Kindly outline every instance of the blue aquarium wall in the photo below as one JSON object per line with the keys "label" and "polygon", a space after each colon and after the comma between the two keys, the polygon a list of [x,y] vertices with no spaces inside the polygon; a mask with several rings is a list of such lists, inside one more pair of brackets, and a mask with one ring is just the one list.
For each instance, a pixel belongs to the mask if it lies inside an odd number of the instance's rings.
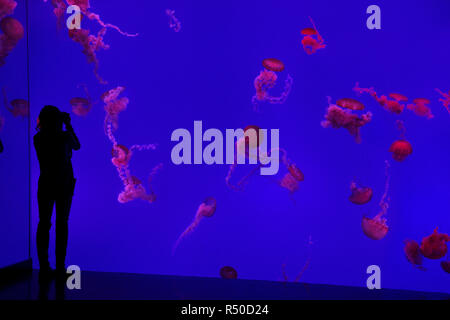
{"label": "blue aquarium wall", "polygon": [[[31,137],[40,109],[50,103],[71,114],[73,125],[83,147],[72,156],[77,184],[71,213],[67,264],[78,265],[84,270],[218,277],[222,266],[233,266],[240,279],[283,280],[294,281],[303,268],[302,282],[366,287],[367,268],[372,265],[380,266],[382,288],[450,292],[450,277],[441,267],[440,260],[423,259],[424,271],[413,266],[404,254],[405,239],[420,241],[438,227],[439,232],[450,233],[450,116],[435,88],[449,92],[450,4],[447,0],[387,1],[226,1],[92,1],[90,11],[99,14],[103,21],[118,26],[127,35],[109,27],[102,41],[110,47],[97,52],[98,74],[106,83],[101,83],[94,74],[95,64],[89,62],[81,45],[70,37],[66,22],[70,15],[64,13],[58,26],[51,2],[30,1],[30,73]],[[173,131],[182,127],[194,135],[194,121],[202,121],[203,129],[215,128],[222,131],[254,125],[266,129],[279,129],[279,144],[305,176],[294,194],[279,185],[287,170],[282,163],[276,176],[251,175],[242,191],[231,190],[225,183],[229,164],[174,164],[170,155],[177,142],[171,141]],[[122,204],[117,200],[124,186],[112,161],[112,144],[105,132],[105,92],[119,86],[126,88],[119,96],[129,98],[127,109],[120,112],[114,137],[123,146],[156,144],[156,150],[134,151],[128,166],[149,193],[148,176],[162,162],[162,168],[152,177],[151,186],[157,199],[152,203],[139,199]],[[6,153],[0,155],[2,188],[0,208],[5,221],[25,212],[28,199],[26,121],[10,118],[0,135],[15,153],[13,163]],[[361,128],[361,143],[357,144],[347,130],[321,127],[328,105],[327,95],[335,102],[344,97],[357,99],[365,105],[365,112],[372,112],[372,120]],[[288,74],[293,80],[291,91],[283,104],[260,103],[257,113],[253,108],[254,80],[263,69],[262,60],[276,57],[286,66],[269,92],[274,96],[280,95]],[[361,87],[372,87],[380,96],[399,91],[411,100],[421,97],[429,99],[434,119],[419,116],[407,108],[400,114],[390,113],[368,94],[357,95],[353,89],[357,81]],[[1,85],[10,87],[16,97],[26,95],[25,44],[22,40],[1,69]],[[389,204],[386,216],[389,231],[382,240],[370,240],[361,229],[363,216],[374,217],[381,210],[379,204],[385,190],[385,160],[389,162],[390,183],[386,200]],[[393,159],[388,147],[401,136],[396,126],[397,119],[403,121],[414,152],[401,163]],[[214,197],[218,204],[213,215],[202,219],[195,230],[181,241],[173,255],[172,249],[179,236],[194,220],[198,207],[208,197]],[[327,46],[310,55],[303,50],[301,29],[312,27],[310,16]],[[26,255],[27,234],[15,241],[21,231],[2,225],[2,246],[7,241],[8,251]],[[32,240],[39,220],[36,196],[39,166],[33,149],[31,165]],[[365,205],[356,205],[348,201],[352,179],[373,189],[373,199]],[[377,4],[381,10],[381,29],[370,30],[366,25],[368,5]],[[70,102],[73,97],[87,98],[93,107],[83,117],[74,113]],[[80,27],[95,36],[102,28],[98,22],[84,15]],[[255,165],[239,165],[231,177],[234,183],[254,169]],[[172,9],[181,26],[179,32],[170,27],[166,9]],[[19,0],[16,15],[24,12],[24,2]],[[53,258],[55,240],[52,235],[50,253]],[[35,241],[31,250],[37,267]]]}
{"label": "blue aquarium wall", "polygon": [[[27,15],[25,3],[21,3],[13,10],[12,14],[2,15],[6,11],[0,10],[1,21],[14,21],[22,26],[23,33],[15,40],[10,38],[6,40],[3,31],[0,36],[0,88],[1,92],[0,115],[0,141],[4,148],[0,148],[0,206],[0,268],[21,262],[29,259],[30,249],[30,170],[29,141],[29,120],[27,108],[17,108],[15,102],[28,101],[28,85],[29,79],[27,73]],[[6,49],[8,43],[11,47],[12,51]]]}

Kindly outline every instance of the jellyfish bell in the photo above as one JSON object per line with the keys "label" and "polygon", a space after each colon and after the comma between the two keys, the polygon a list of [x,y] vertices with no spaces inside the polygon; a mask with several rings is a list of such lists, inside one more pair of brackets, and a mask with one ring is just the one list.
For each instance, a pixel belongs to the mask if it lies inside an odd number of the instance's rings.
{"label": "jellyfish bell", "polygon": [[212,217],[214,214],[216,210],[216,203],[217,205],[216,199],[212,197],[207,197],[200,206],[199,209],[199,213],[201,216],[208,217]]}
{"label": "jellyfish bell", "polygon": [[372,188],[368,187],[358,187],[355,182],[352,182],[350,189],[351,189],[351,195],[349,196],[349,200],[353,203],[358,205],[362,205],[367,203],[371,201],[373,195],[373,191]]}
{"label": "jellyfish bell", "polygon": [[24,117],[28,116],[29,108],[28,101],[23,99],[15,99],[11,101],[10,104],[12,107],[11,113],[15,116],[20,116]]}
{"label": "jellyfish bell", "polygon": [[355,99],[349,98],[342,98],[337,101],[336,104],[337,105],[343,108],[345,108],[353,110],[364,110],[365,106],[362,103]]}
{"label": "jellyfish bell", "polygon": [[397,93],[390,93],[389,96],[391,98],[398,102],[405,102],[409,99],[407,97],[401,94]]}
{"label": "jellyfish bell", "polygon": [[406,140],[401,139],[403,140],[398,140],[393,143],[390,147],[389,152],[393,153],[392,154],[393,159],[400,162],[404,161],[408,156],[412,154],[413,150],[411,144]]}
{"label": "jellyfish bell", "polygon": [[308,28],[310,27],[306,28],[305,28],[301,30],[301,34],[303,35],[307,35],[309,36],[318,34],[317,33],[317,31],[313,28]]}
{"label": "jellyfish bell", "polygon": [[423,238],[420,246],[420,250],[423,256],[429,259],[439,259],[445,256],[447,253],[448,248],[446,243],[450,241],[450,237],[444,233],[438,233],[438,228],[436,228],[432,234],[428,236]]}
{"label": "jellyfish bell", "polygon": [[423,261],[423,257],[420,251],[420,247],[418,243],[414,240],[407,240],[403,243],[405,243],[404,250],[405,255],[407,259],[412,265],[417,266],[421,266]]}
{"label": "jellyfish bell", "polygon": [[276,72],[280,72],[284,70],[285,68],[284,64],[282,61],[275,58],[268,58],[263,60],[262,65],[268,70]]}
{"label": "jellyfish bell", "polygon": [[425,98],[417,98],[413,100],[413,103],[420,105],[423,105],[430,104],[430,100]]}
{"label": "jellyfish bell", "polygon": [[237,279],[237,272],[233,267],[229,266],[225,266],[220,269],[220,276],[225,279]]}
{"label": "jellyfish bell", "polygon": [[389,229],[389,228],[386,223],[385,219],[377,219],[376,217],[372,219],[367,217],[363,217],[362,222],[362,229],[363,231],[366,236],[373,240],[379,240],[383,239],[386,235]]}
{"label": "jellyfish bell", "polygon": [[69,100],[69,102],[72,107],[72,112],[77,115],[80,116],[85,116],[89,113],[90,109],[90,103],[88,99],[80,97],[75,97]]}
{"label": "jellyfish bell", "polygon": [[24,37],[24,29],[21,23],[17,20],[11,17],[5,17],[7,18],[3,18],[0,22],[0,28],[3,33],[10,39],[17,41]]}

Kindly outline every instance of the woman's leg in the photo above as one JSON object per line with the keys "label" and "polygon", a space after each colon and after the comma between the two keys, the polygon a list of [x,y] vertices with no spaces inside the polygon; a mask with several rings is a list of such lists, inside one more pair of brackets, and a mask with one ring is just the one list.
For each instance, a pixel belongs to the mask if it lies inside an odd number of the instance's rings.
{"label": "woman's leg", "polygon": [[56,269],[65,272],[65,262],[66,254],[68,239],[68,223],[69,217],[72,201],[72,193],[66,193],[57,197],[56,202],[56,245],[55,249],[56,259]]}
{"label": "woman's leg", "polygon": [[36,241],[38,256],[39,264],[41,270],[48,270],[50,267],[48,259],[49,233],[51,226],[51,218],[55,201],[51,195],[51,192],[46,188],[40,184],[38,188],[38,197],[39,217],[39,221],[36,236]]}

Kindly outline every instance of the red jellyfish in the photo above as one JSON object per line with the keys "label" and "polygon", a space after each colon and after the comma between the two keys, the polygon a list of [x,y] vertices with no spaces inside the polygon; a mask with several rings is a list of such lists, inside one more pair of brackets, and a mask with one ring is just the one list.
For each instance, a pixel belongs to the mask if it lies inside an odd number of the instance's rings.
{"label": "red jellyfish", "polygon": [[11,102],[8,101],[6,90],[7,89],[3,88],[3,92],[4,102],[5,108],[15,117],[21,117],[23,118],[28,117],[29,111],[29,105],[27,101],[23,99],[17,99],[11,100]]}
{"label": "red jellyfish", "polygon": [[434,118],[434,116],[431,111],[432,110],[428,107],[428,103],[429,105],[431,101],[425,98],[417,98],[415,99],[414,99],[412,104],[408,104],[407,107],[410,110],[414,111],[415,114],[422,117],[427,117],[425,118],[430,119]]}
{"label": "red jellyfish", "polygon": [[258,112],[258,102],[267,102],[273,104],[283,104],[286,100],[291,90],[292,85],[293,81],[292,77],[288,74],[285,81],[285,85],[284,90],[279,97],[274,97],[269,94],[268,90],[274,87],[277,80],[277,75],[274,73],[283,71],[285,67],[283,62],[277,59],[273,58],[264,59],[262,63],[265,69],[261,71],[259,75],[254,79],[254,85],[256,92],[252,99],[253,109]]}
{"label": "red jellyfish", "polygon": [[233,267],[229,266],[225,266],[220,269],[220,276],[224,279],[237,279],[238,275],[236,270]]}
{"label": "red jellyfish", "polygon": [[169,18],[169,26],[173,31],[178,32],[181,30],[181,24],[180,22],[175,15],[175,11],[170,9],[166,9],[166,14]]}
{"label": "red jellyfish", "polygon": [[367,88],[360,88],[358,82],[353,89],[357,94],[367,93],[371,95],[384,109],[392,113],[397,114],[401,114],[405,107],[404,103],[409,99],[407,97],[401,94],[397,93],[393,93],[389,94],[389,97],[385,95],[378,96],[373,87]]}
{"label": "red jellyfish", "polygon": [[302,171],[298,168],[296,164],[291,161],[287,156],[287,152],[282,149],[279,150],[283,153],[282,162],[286,167],[288,171],[283,177],[279,183],[281,187],[286,189],[292,194],[298,190],[300,182],[304,181],[304,175]]}
{"label": "red jellyfish", "polygon": [[117,130],[118,126],[118,117],[120,113],[126,110],[129,100],[127,97],[123,97],[119,98],[118,97],[126,88],[119,86],[115,88],[107,91],[101,97],[105,105],[106,116],[104,121],[105,131],[112,142],[114,143],[111,136],[112,131]]}
{"label": "red jellyfish", "polygon": [[450,235],[443,233],[438,233],[438,228],[435,228],[434,232],[428,236],[423,238],[420,246],[420,250],[423,256],[429,259],[439,259],[445,256],[447,253],[448,248],[446,243],[450,241]]}
{"label": "red jellyfish", "polygon": [[17,20],[11,17],[4,17],[0,22],[0,29],[4,33],[0,35],[0,66],[4,65],[6,58],[9,54],[16,46],[19,41],[23,38],[24,34],[24,30],[22,24]]}
{"label": "red jellyfish", "polygon": [[303,36],[303,38],[301,42],[304,49],[307,54],[310,55],[314,53],[318,50],[326,47],[325,43],[324,45],[324,40],[318,32],[316,27],[311,17],[309,17],[310,20],[313,26],[313,28],[306,28],[300,31]]}
{"label": "red jellyfish", "polygon": [[358,205],[362,205],[368,203],[372,199],[373,193],[373,192],[372,188],[363,186],[358,186],[356,182],[352,181],[350,188],[351,190],[351,194],[349,197],[349,201],[353,203]]}
{"label": "red jellyfish", "polygon": [[352,113],[352,109],[344,109],[336,105],[331,103],[331,97],[327,97],[329,106],[327,112],[325,116],[325,120],[321,122],[322,127],[327,128],[345,128],[355,139],[356,143],[361,143],[360,128],[371,121],[372,117],[372,113],[368,112],[360,116]]}
{"label": "red jellyfish", "polygon": [[[57,19],[57,27],[58,29],[62,28],[64,20],[64,14],[66,13],[67,7],[66,2],[65,4],[64,0],[51,0],[51,3],[54,9],[53,8],[53,12]],[[44,2],[47,2],[47,0],[44,0]]]}
{"label": "red jellyfish", "polygon": [[445,93],[436,88],[435,90],[443,96],[443,98],[440,98],[439,101],[442,102],[443,105],[447,110],[450,115],[450,91],[447,93]]}
{"label": "red jellyfish", "polygon": [[364,104],[363,104],[357,100],[350,98],[341,98],[343,99],[339,99],[336,103],[336,105],[340,106],[340,107],[352,110],[359,111],[364,110],[365,107]]}
{"label": "red jellyfish", "polygon": [[112,159],[112,163],[117,167],[124,167],[128,166],[132,154],[129,149],[126,146],[118,144],[114,146],[113,145],[112,154],[113,158]]}
{"label": "red jellyfish", "polygon": [[14,1],[12,0],[0,0],[0,20],[9,15],[12,15],[17,5],[18,4]]}
{"label": "red jellyfish", "polygon": [[108,45],[103,42],[103,38],[106,32],[106,28],[101,29],[96,36],[89,34],[89,30],[81,29],[69,29],[69,37],[75,42],[81,45],[83,54],[85,53],[88,63],[94,63],[94,73],[96,77],[101,84],[106,84],[107,82],[102,79],[98,73],[99,63],[98,58],[97,60],[96,52],[102,49],[109,49],[109,45]]}
{"label": "red jellyfish", "polygon": [[235,185],[230,181],[233,174],[237,167],[238,163],[242,163],[238,160],[238,156],[241,159],[251,159],[257,161],[259,154],[259,147],[261,143],[265,140],[264,132],[260,130],[259,126],[249,125],[244,130],[244,135],[235,143],[234,158],[233,164],[230,165],[227,175],[225,179],[226,185],[231,189],[237,191],[242,191],[244,185],[247,181],[261,166],[259,165],[254,168],[250,173],[245,176]]}
{"label": "red jellyfish", "polygon": [[216,199],[212,197],[208,197],[200,204],[197,210],[195,217],[193,221],[184,231],[179,237],[176,242],[171,253],[174,254],[177,248],[183,239],[194,231],[198,226],[201,220],[205,217],[209,218],[213,216],[216,210]]}
{"label": "red jellyfish", "polygon": [[152,192],[149,194],[147,194],[146,190],[140,180],[134,176],[132,176],[129,182],[125,186],[124,190],[119,194],[118,199],[119,203],[126,203],[134,200],[139,199],[153,203],[156,199],[156,195]]}
{"label": "red jellyfish", "polygon": [[421,270],[425,270],[425,269],[422,265],[423,261],[423,257],[420,251],[420,247],[418,243],[414,240],[405,240],[404,252],[408,261],[415,267]]}
{"label": "red jellyfish", "polygon": [[363,217],[362,222],[362,229],[365,235],[371,239],[376,240],[383,239],[386,235],[389,229],[386,223],[388,219],[384,218],[386,214],[389,207],[387,196],[389,185],[390,176],[388,170],[390,166],[388,161],[386,161],[386,177],[385,190],[381,200],[379,204],[381,209],[381,211],[373,218]]}
{"label": "red jellyfish", "polygon": [[404,161],[408,156],[412,154],[413,151],[412,146],[405,138],[405,133],[406,129],[405,129],[403,121],[399,120],[396,121],[398,128],[401,132],[401,139],[397,140],[391,145],[389,150],[392,154],[393,159],[400,162]]}
{"label": "red jellyfish", "polygon": [[86,85],[83,85],[86,94],[86,98],[80,97],[75,97],[71,99],[69,101],[72,107],[72,112],[76,115],[82,117],[86,116],[91,110],[92,108],[92,104],[91,100],[89,96],[88,90]]}

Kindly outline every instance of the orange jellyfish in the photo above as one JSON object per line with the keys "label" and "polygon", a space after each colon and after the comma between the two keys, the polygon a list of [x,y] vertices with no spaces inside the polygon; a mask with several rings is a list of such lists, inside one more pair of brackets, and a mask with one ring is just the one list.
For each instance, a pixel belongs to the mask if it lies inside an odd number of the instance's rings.
{"label": "orange jellyfish", "polygon": [[388,170],[390,166],[388,161],[385,161],[386,169],[386,177],[385,190],[383,195],[379,204],[381,209],[381,211],[373,218],[363,217],[362,222],[362,229],[365,235],[371,239],[376,240],[380,240],[384,238],[388,232],[389,228],[386,223],[387,219],[383,217],[385,216],[389,207],[387,196],[388,191],[389,187],[390,176]]}
{"label": "orange jellyfish", "polygon": [[423,261],[423,257],[420,251],[420,247],[418,243],[414,240],[405,240],[404,252],[408,261],[415,267],[416,267],[421,270],[425,270],[425,269],[422,265]]}
{"label": "orange jellyfish", "polygon": [[340,106],[340,107],[352,110],[364,110],[365,107],[364,104],[363,104],[357,100],[350,98],[341,98],[343,99],[339,99],[336,103],[336,105]]}
{"label": "orange jellyfish", "polygon": [[0,30],[4,33],[0,35],[0,66],[5,65],[5,59],[16,46],[19,41],[23,38],[24,34],[24,29],[21,23],[17,20],[11,17],[4,17],[0,22]]}
{"label": "orange jellyfish", "polygon": [[442,233],[438,233],[438,228],[435,228],[434,232],[428,236],[423,238],[420,246],[420,250],[423,256],[429,259],[439,259],[445,256],[447,253],[448,248],[446,243],[450,241],[448,234]]}
{"label": "orange jellyfish", "polygon": [[220,269],[220,276],[224,279],[237,279],[238,275],[236,270],[233,267],[229,266],[225,266]]}
{"label": "orange jellyfish", "polygon": [[76,115],[82,117],[86,116],[91,110],[92,108],[92,104],[91,100],[89,96],[88,90],[86,85],[83,85],[86,94],[86,98],[80,97],[75,97],[71,99],[70,99],[69,103],[71,104],[72,108],[72,112]]}
{"label": "orange jellyfish", "polygon": [[397,120],[397,126],[398,128],[401,132],[401,139],[397,140],[391,145],[389,150],[392,154],[393,159],[400,162],[404,161],[408,156],[412,154],[413,151],[412,146],[405,138],[405,133],[406,129],[405,129],[403,121]]}
{"label": "orange jellyfish", "polygon": [[285,83],[284,91],[283,91],[280,96],[276,97],[271,96],[268,92],[268,90],[274,87],[278,78],[275,72],[279,72],[283,71],[285,67],[283,62],[277,59],[273,58],[264,59],[262,63],[265,69],[261,71],[259,75],[255,78],[254,85],[256,92],[252,99],[252,103],[254,111],[258,111],[258,102],[267,102],[273,104],[282,104],[286,101],[291,89],[293,81],[292,77],[288,74]]}
{"label": "orange jellyfish", "polygon": [[436,88],[435,90],[443,96],[443,98],[440,98],[439,101],[442,102],[443,105],[447,110],[450,115],[450,91],[447,93],[445,93],[440,90]]}
{"label": "orange jellyfish", "polygon": [[432,110],[428,107],[428,103],[429,105],[431,101],[425,98],[417,98],[415,99],[414,99],[412,104],[408,104],[407,107],[410,110],[414,111],[415,114],[422,117],[427,117],[425,118],[430,119],[434,118],[434,116],[431,111]]}
{"label": "orange jellyfish", "polygon": [[373,191],[372,188],[368,187],[358,186],[356,182],[352,181],[350,188],[351,190],[351,194],[349,197],[349,201],[353,203],[358,205],[362,205],[367,203],[371,200],[373,195]]}
{"label": "orange jellyfish", "polygon": [[327,112],[325,116],[325,120],[321,122],[322,128],[332,128],[336,129],[341,128],[345,128],[355,139],[356,143],[361,143],[360,128],[371,121],[372,117],[372,113],[368,112],[360,116],[352,113],[352,109],[344,109],[336,105],[331,103],[331,97],[327,97],[329,106],[327,109]]}
{"label": "orange jellyfish", "polygon": [[193,221],[184,231],[179,237],[176,242],[172,250],[172,254],[174,255],[177,248],[183,239],[194,231],[198,226],[201,220],[205,217],[209,218],[213,216],[216,210],[216,206],[217,204],[216,199],[212,197],[208,197],[200,204],[197,210],[195,217]]}
{"label": "orange jellyfish", "polygon": [[309,17],[310,20],[313,26],[313,28],[304,28],[301,32],[302,36],[303,34],[303,38],[301,42],[304,49],[307,54],[310,55],[314,53],[318,50],[326,47],[325,43],[324,45],[324,40],[318,32],[316,27],[311,17]]}
{"label": "orange jellyfish", "polygon": [[153,203],[156,199],[156,195],[152,192],[149,194],[147,194],[146,190],[141,181],[135,176],[131,176],[126,185],[123,191],[119,195],[117,200],[121,203],[126,203],[134,200],[139,199]]}

